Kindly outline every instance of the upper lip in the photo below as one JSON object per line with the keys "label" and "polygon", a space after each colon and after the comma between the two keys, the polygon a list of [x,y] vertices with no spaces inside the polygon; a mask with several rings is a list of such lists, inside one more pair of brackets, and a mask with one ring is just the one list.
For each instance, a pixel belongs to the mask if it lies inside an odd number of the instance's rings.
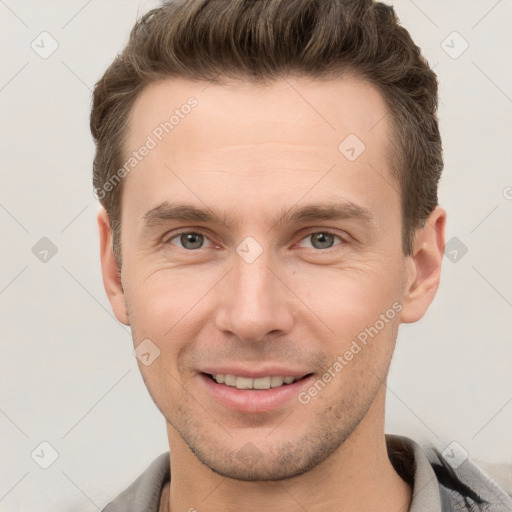
{"label": "upper lip", "polygon": [[220,366],[218,367],[210,367],[202,369],[201,372],[212,375],[220,374],[237,376],[249,378],[260,378],[272,376],[293,377],[299,379],[313,372],[311,372],[286,368],[279,366],[271,366],[255,369],[254,368],[250,369],[245,366],[234,367],[232,366]]}

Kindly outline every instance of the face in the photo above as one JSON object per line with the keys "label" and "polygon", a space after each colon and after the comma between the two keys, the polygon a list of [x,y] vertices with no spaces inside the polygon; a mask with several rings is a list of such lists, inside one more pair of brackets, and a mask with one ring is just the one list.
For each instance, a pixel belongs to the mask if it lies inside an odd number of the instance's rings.
{"label": "face", "polygon": [[[332,455],[364,419],[378,396],[380,401],[400,321],[413,321],[407,291],[417,275],[413,260],[402,253],[400,199],[386,159],[389,133],[385,104],[377,90],[364,81],[349,77],[326,82],[292,78],[264,86],[241,84],[218,85],[171,79],[147,87],[138,98],[131,115],[127,157],[138,151],[137,164],[125,178],[122,207],[122,286],[106,285],[117,318],[131,326],[135,347],[149,347],[146,364],[138,363],[151,396],[167,421],[170,440],[182,444],[216,473],[243,480],[274,480],[302,474]],[[174,114],[171,128],[164,124]],[[418,309],[426,310],[426,299]]]}

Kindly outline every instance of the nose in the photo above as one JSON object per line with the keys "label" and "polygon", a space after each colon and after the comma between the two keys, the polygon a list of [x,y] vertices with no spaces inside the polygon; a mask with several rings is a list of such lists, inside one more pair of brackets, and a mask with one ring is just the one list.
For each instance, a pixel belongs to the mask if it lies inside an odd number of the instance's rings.
{"label": "nose", "polygon": [[247,342],[256,342],[287,333],[292,329],[294,322],[294,308],[297,307],[292,292],[288,289],[285,276],[272,265],[271,257],[267,256],[268,250],[264,250],[262,254],[253,262],[249,263],[235,253],[233,268],[221,282],[218,291],[218,307],[216,307],[215,318],[216,327],[225,334],[230,333]]}

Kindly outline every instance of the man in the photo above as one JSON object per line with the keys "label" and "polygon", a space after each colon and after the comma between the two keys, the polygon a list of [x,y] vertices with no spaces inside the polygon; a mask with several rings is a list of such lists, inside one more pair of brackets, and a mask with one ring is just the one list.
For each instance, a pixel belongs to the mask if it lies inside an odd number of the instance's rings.
{"label": "man", "polygon": [[90,125],[97,146],[93,185],[102,205],[98,218],[104,286],[117,319],[131,328],[139,366],[150,395],[165,418],[170,452],[161,455],[132,485],[105,508],[105,512],[125,511],[382,511],[512,510],[512,500],[469,460],[454,464],[434,451],[425,451],[411,439],[384,434],[386,380],[400,323],[418,322],[430,305],[439,286],[446,214],[437,202],[437,187],[443,164],[437,117],[437,79],[390,7],[367,0],[175,0],[147,14],[138,21],[125,48],[96,85]]}

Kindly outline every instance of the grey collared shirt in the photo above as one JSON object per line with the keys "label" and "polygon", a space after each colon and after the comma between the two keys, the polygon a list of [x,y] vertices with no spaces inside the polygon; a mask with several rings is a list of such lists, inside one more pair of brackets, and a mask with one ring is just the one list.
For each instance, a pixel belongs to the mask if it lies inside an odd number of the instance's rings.
{"label": "grey collared shirt", "polygon": [[409,512],[442,512],[441,500],[438,480],[432,467],[424,452],[418,444],[412,440],[406,437],[387,434],[386,439],[389,457],[396,470],[402,478],[410,483],[413,489],[413,495]]}

